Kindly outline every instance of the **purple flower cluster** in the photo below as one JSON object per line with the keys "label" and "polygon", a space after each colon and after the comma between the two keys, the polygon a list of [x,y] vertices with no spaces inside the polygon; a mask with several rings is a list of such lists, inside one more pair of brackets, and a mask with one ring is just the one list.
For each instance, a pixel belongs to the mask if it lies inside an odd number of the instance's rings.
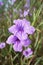
{"label": "purple flower cluster", "polygon": [[14,9],[14,11],[17,15],[18,13],[21,19],[22,18],[24,17],[24,18],[29,15],[30,16],[32,16],[32,13],[30,11],[30,0],[25,0],[25,3],[23,7],[25,9],[21,10],[23,9],[16,10],[18,9]]}
{"label": "purple flower cluster", "polygon": [[[28,37],[29,34],[33,34],[35,32],[35,28],[32,26],[31,26],[29,21],[25,19],[18,19],[13,21],[14,25],[13,25],[8,29],[10,33],[11,33],[13,34],[9,36],[6,42],[8,44],[12,44],[13,46],[14,51],[19,52],[20,52],[24,51],[23,52],[23,55],[27,57],[28,56],[32,54],[32,52],[30,48],[29,48],[26,50],[23,51],[23,46],[25,48],[27,48],[31,43],[31,41]],[[27,51],[28,55],[26,55],[26,51]]]}
{"label": "purple flower cluster", "polygon": [[[14,51],[18,52],[22,52],[25,57],[28,58],[31,54],[32,56],[33,51],[31,50],[32,49],[27,47],[31,44],[31,41],[28,36],[28,35],[32,34],[31,35],[35,32],[35,28],[32,26],[31,25],[29,21],[25,19],[18,19],[13,21],[13,25],[7,30],[11,33],[12,33],[8,38],[6,41],[7,44],[12,45],[13,45],[13,47]],[[15,9],[14,8],[14,12],[19,13],[20,17],[25,17],[29,14],[30,10],[29,11],[30,5],[30,0],[26,0],[26,4],[24,6],[24,11],[23,11],[20,9],[19,11]],[[2,49],[6,46],[4,42],[0,43],[0,49]],[[9,0],[9,3],[13,5],[16,1],[17,0]],[[3,2],[0,2],[0,6],[3,5]]]}

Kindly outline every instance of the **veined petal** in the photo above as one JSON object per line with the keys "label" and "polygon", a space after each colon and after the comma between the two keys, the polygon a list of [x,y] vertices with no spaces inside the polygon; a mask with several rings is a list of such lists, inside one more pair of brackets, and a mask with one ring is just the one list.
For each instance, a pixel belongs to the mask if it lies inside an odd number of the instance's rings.
{"label": "veined petal", "polygon": [[17,31],[16,29],[16,25],[11,26],[9,29],[8,29],[10,33],[13,33],[15,35]]}
{"label": "veined petal", "polygon": [[22,45],[19,43],[17,43],[13,45],[13,47],[14,51],[19,52],[23,51],[22,50]]}
{"label": "veined petal", "polygon": [[24,18],[23,21],[26,23],[24,24],[29,26],[30,25],[30,21],[29,21]]}
{"label": "veined petal", "polygon": [[[29,25],[30,25],[30,22],[24,18],[25,19],[18,19],[13,21],[14,24],[22,25],[22,26]],[[18,23],[19,23],[20,24],[18,24]]]}
{"label": "veined petal", "polygon": [[25,28],[25,32],[29,34],[33,34],[35,32],[35,28],[33,26],[29,26]]}
{"label": "veined petal", "polygon": [[14,24],[18,24],[19,23],[20,25],[22,20],[20,19],[15,20],[13,22]]}
{"label": "veined petal", "polygon": [[15,43],[14,39],[14,35],[10,35],[7,40],[6,42],[7,44],[11,44]]}
{"label": "veined petal", "polygon": [[21,43],[24,47],[28,47],[31,43],[31,40],[29,39],[25,39],[27,40],[23,40]]}
{"label": "veined petal", "polygon": [[18,31],[17,36],[20,40],[24,40],[27,39],[28,35],[24,32],[23,33],[19,32]]}

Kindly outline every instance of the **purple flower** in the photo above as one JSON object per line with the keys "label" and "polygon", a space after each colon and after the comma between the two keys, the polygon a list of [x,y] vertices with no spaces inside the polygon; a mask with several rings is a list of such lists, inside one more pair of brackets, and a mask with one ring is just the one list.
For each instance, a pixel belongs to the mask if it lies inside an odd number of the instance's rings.
{"label": "purple flower", "polygon": [[26,3],[24,7],[29,8],[30,8],[30,0],[26,0]]}
{"label": "purple flower", "polygon": [[2,49],[6,46],[4,42],[0,43],[0,49]]}
{"label": "purple flower", "polygon": [[14,20],[13,23],[16,24],[12,26],[8,29],[10,33],[14,33],[13,34],[18,36],[20,39],[24,39],[27,38],[27,34],[33,34],[35,32],[35,28],[29,24],[31,23],[25,19],[16,19],[18,20]]}
{"label": "purple flower", "polygon": [[17,36],[12,35],[10,36],[9,36],[6,42],[8,44],[13,44],[13,48],[17,53],[18,51],[21,52],[22,51],[22,47],[21,42]]}
{"label": "purple flower", "polygon": [[17,43],[13,45],[13,47],[14,51],[19,52],[23,51],[22,50],[22,45],[19,43]]}
{"label": "purple flower", "polygon": [[0,2],[0,6],[4,5],[3,4],[3,2]]}
{"label": "purple flower", "polygon": [[28,34],[33,34],[35,32],[35,28],[32,26],[31,26],[29,21],[25,19],[18,19],[13,21],[14,25],[13,25],[8,29],[10,33],[14,34],[10,36],[9,36],[6,42],[6,43],[11,44],[13,45],[13,49],[17,52],[21,52],[23,49],[23,47],[27,47],[31,44],[31,40],[28,38]]}
{"label": "purple flower", "polygon": [[31,44],[31,40],[28,38],[26,39],[21,42],[22,44],[22,46],[27,47]]}
{"label": "purple flower", "polygon": [[27,58],[34,53],[33,52],[31,49],[32,48],[27,48],[27,49],[23,51],[23,55]]}
{"label": "purple flower", "polygon": [[18,51],[21,52],[22,51],[22,47],[26,47],[31,44],[31,40],[27,38],[27,39],[22,40],[17,37],[17,36],[12,35],[10,36],[9,36],[6,42],[8,44],[13,44],[13,48],[17,53]]}
{"label": "purple flower", "polygon": [[19,12],[20,17],[26,17],[28,15],[32,16],[32,14],[31,14],[29,9],[25,10],[24,9],[24,13],[22,10],[20,11]]}
{"label": "purple flower", "polygon": [[26,11],[24,11],[24,17],[28,15],[28,12]]}
{"label": "purple flower", "polygon": [[29,10],[24,10],[24,13],[23,14],[25,18],[28,14],[29,12]]}

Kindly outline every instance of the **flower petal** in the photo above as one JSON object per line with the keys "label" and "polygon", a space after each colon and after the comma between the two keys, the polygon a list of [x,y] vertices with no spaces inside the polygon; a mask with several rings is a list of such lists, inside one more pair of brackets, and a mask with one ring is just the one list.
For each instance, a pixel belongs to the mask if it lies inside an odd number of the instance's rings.
{"label": "flower petal", "polygon": [[19,23],[20,25],[22,20],[20,19],[15,20],[13,22],[14,24],[18,24]]}
{"label": "flower petal", "polygon": [[25,28],[25,32],[29,34],[33,34],[35,32],[35,28],[32,26],[28,26]]}
{"label": "flower petal", "polygon": [[21,42],[24,47],[28,47],[31,43],[31,40],[29,39],[27,39]]}
{"label": "flower petal", "polygon": [[27,39],[28,35],[24,32],[23,33],[19,32],[18,31],[17,36],[20,40],[24,40]]}
{"label": "flower petal", "polygon": [[25,9],[23,14],[25,18],[28,14],[28,11],[25,11]]}
{"label": "flower petal", "polygon": [[27,48],[27,49],[23,51],[23,55],[27,58],[34,53],[33,52],[31,49],[32,48]]}
{"label": "flower petal", "polygon": [[15,43],[14,40],[14,35],[10,35],[7,40],[6,42],[7,44],[11,44]]}
{"label": "flower petal", "polygon": [[17,43],[13,45],[13,47],[14,51],[19,52],[23,51],[22,50],[22,45],[19,43]]}
{"label": "flower petal", "polygon": [[8,29],[10,33],[13,33],[15,35],[17,33],[16,26],[14,25],[12,26]]}
{"label": "flower petal", "polygon": [[0,45],[0,49],[2,49],[6,46],[4,42],[1,42]]}

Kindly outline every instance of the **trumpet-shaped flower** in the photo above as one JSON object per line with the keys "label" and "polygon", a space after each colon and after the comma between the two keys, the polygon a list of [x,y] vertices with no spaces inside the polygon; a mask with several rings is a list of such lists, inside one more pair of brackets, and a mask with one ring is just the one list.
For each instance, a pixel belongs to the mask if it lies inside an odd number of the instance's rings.
{"label": "trumpet-shaped flower", "polygon": [[18,20],[14,20],[13,23],[16,24],[12,26],[8,29],[10,33],[14,33],[13,34],[18,36],[19,38],[23,38],[22,39],[27,37],[27,34],[33,34],[35,32],[35,28],[29,24],[31,23],[25,19],[16,19]]}
{"label": "trumpet-shaped flower", "polygon": [[27,48],[27,49],[23,51],[23,55],[27,58],[34,53],[33,52],[31,49],[32,48]]}
{"label": "trumpet-shaped flower", "polygon": [[8,44],[13,44],[13,48],[17,53],[18,51],[21,52],[23,48],[21,47],[26,47],[31,44],[31,40],[27,38],[27,39],[22,40],[17,37],[17,36],[12,35],[10,36],[9,36],[6,42]]}

